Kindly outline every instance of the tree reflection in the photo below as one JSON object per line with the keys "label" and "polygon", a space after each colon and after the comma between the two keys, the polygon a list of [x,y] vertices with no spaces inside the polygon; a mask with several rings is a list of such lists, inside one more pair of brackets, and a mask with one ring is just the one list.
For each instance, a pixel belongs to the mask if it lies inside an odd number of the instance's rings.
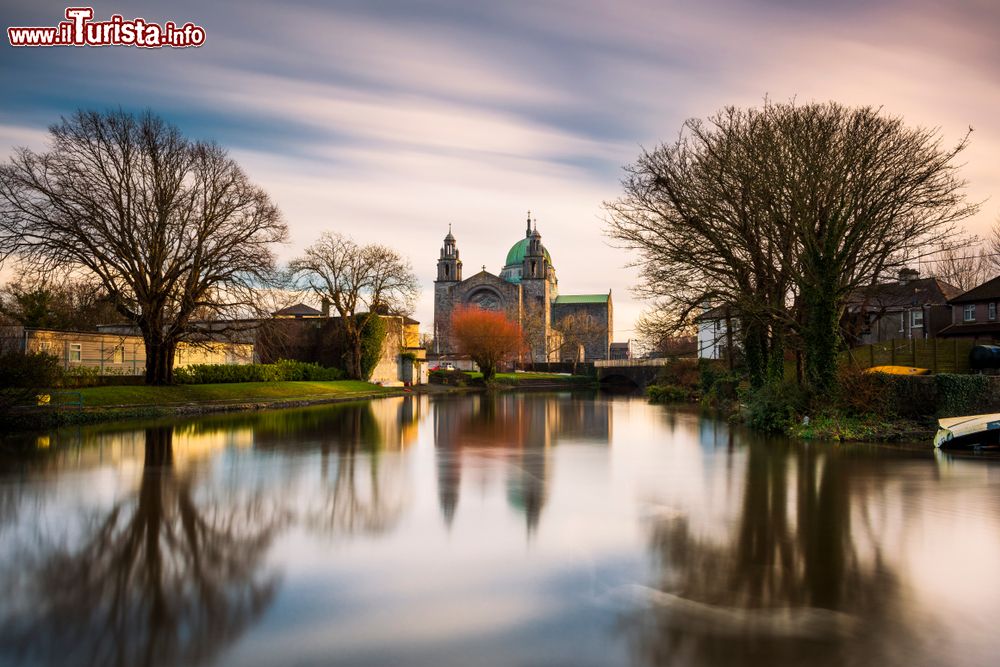
{"label": "tree reflection", "polygon": [[4,652],[21,661],[55,664],[132,665],[196,664],[210,658],[247,628],[269,604],[276,590],[277,576],[264,570],[264,558],[284,516],[256,494],[239,501],[218,502],[199,497],[194,488],[194,469],[178,469],[173,462],[172,427],[154,427],[145,430],[144,466],[137,493],[116,503],[105,516],[93,521],[73,547],[48,539],[24,558],[10,604],[13,611],[0,630]]}
{"label": "tree reflection", "polygon": [[[647,664],[849,664],[854,656],[879,656],[891,643],[909,640],[897,577],[885,566],[879,540],[866,520],[856,527],[852,522],[879,490],[861,475],[851,458],[832,448],[793,448],[784,442],[754,440],[747,444],[742,503],[739,518],[728,539],[714,540],[693,534],[686,517],[673,517],[654,521],[650,527],[650,545],[656,564],[653,586],[640,589],[641,610],[628,619],[626,628],[637,658]],[[817,642],[825,647],[817,653]]]}
{"label": "tree reflection", "polygon": [[[369,402],[350,406],[332,413],[336,418],[328,421],[320,442],[321,503],[308,511],[306,520],[309,527],[329,535],[379,534],[393,527],[402,516],[405,505],[405,489],[400,460],[382,451],[386,440],[383,426],[377,419]],[[414,418],[412,408],[404,402],[414,400],[408,396],[401,406],[393,426],[406,426],[401,422],[404,414]]]}

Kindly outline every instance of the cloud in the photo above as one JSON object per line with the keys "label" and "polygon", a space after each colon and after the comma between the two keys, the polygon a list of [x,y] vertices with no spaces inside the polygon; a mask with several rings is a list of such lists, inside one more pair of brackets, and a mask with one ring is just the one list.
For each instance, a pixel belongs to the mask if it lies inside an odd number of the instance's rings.
{"label": "cloud", "polygon": [[[639,308],[627,291],[634,278],[623,253],[606,245],[601,222],[601,202],[617,195],[621,166],[636,156],[640,146],[674,138],[685,118],[708,115],[726,104],[756,105],[765,97],[880,105],[914,123],[941,127],[947,141],[956,141],[970,124],[976,127],[964,170],[974,199],[987,199],[1000,191],[1000,134],[994,117],[1000,96],[994,29],[1000,16],[996,3],[980,0],[942,4],[925,0],[818,2],[712,0],[697,2],[563,0],[541,3],[465,3],[454,0],[407,2],[181,2],[170,5],[121,1],[113,11],[154,20],[193,20],[208,28],[207,44],[198,50],[0,49],[6,108],[0,118],[0,145],[38,142],[45,126],[79,106],[153,107],[193,136],[214,138],[228,147],[280,204],[292,229],[292,244],[281,251],[287,257],[327,228],[394,245],[410,256],[426,288],[417,315],[429,329],[434,262],[447,224],[453,222],[467,268],[498,270],[508,246],[520,237],[524,212],[531,207],[553,256],[563,292],[615,292],[617,338],[627,338]],[[64,5],[26,1],[7,13],[11,24],[55,24]],[[969,228],[981,233],[993,223],[1000,205],[991,200]]]}

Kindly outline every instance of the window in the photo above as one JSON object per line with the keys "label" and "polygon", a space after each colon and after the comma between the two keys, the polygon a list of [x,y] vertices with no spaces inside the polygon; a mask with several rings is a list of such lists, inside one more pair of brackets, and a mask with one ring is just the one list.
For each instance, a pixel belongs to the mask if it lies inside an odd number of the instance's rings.
{"label": "window", "polygon": [[70,343],[69,348],[69,361],[78,362],[82,361],[82,343]]}
{"label": "window", "polygon": [[995,301],[988,304],[988,319],[992,321],[996,319],[996,305]]}
{"label": "window", "polygon": [[911,324],[911,328],[922,327],[923,323],[923,316],[924,314],[922,309],[910,311]]}
{"label": "window", "polygon": [[125,352],[124,345],[121,345],[115,348],[114,355],[114,362],[121,364],[125,362]]}
{"label": "window", "polygon": [[976,319],[976,304],[969,304],[964,306],[963,321],[968,322],[974,322]]}

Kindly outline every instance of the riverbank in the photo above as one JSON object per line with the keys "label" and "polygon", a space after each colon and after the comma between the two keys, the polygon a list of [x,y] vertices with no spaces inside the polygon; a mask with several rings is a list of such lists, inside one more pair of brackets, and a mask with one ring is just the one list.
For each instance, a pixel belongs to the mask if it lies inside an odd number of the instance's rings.
{"label": "riverbank", "polygon": [[419,387],[413,390],[401,387],[385,387],[361,381],[342,380],[338,381],[291,381],[159,386],[103,386],[51,393],[52,404],[28,408],[16,413],[16,424],[6,424],[6,431],[31,430],[68,425],[175,416],[185,416],[224,412],[254,411],[363,400],[417,393],[450,391],[444,387]]}
{"label": "riverbank", "polygon": [[[538,372],[517,372],[513,373],[497,373],[494,377],[492,384],[493,388],[504,389],[573,389],[598,388],[598,383],[595,377],[588,376]],[[431,373],[430,381],[435,384],[453,387],[477,387],[482,388],[486,386],[481,372],[455,370],[451,371],[438,370]]]}
{"label": "riverbank", "polygon": [[[216,413],[266,410],[363,400],[417,393],[448,393],[486,390],[481,373],[446,372],[448,382],[437,382],[412,388],[388,387],[352,380],[322,381],[287,381],[173,385],[166,386],[117,385],[53,391],[42,395],[50,398],[50,404],[22,408],[11,414],[8,423],[0,425],[0,432],[27,431],[70,425]],[[510,373],[498,375],[493,387],[499,389],[582,389],[597,386],[594,378],[548,373]]]}

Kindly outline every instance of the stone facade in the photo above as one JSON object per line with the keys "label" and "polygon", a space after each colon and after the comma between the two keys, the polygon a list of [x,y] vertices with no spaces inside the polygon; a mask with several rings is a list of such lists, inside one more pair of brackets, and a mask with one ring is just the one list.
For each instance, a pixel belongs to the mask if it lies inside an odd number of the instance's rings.
{"label": "stone facade", "polygon": [[543,362],[607,360],[613,333],[613,307],[610,293],[595,295],[560,295],[554,266],[549,252],[542,243],[540,234],[529,217],[524,237],[511,247],[499,276],[484,269],[467,279],[463,278],[462,263],[456,240],[450,229],[440,250],[434,296],[434,352],[448,356],[459,353],[450,331],[450,321],[456,309],[463,306],[502,311],[522,328],[529,351],[525,361]]}

